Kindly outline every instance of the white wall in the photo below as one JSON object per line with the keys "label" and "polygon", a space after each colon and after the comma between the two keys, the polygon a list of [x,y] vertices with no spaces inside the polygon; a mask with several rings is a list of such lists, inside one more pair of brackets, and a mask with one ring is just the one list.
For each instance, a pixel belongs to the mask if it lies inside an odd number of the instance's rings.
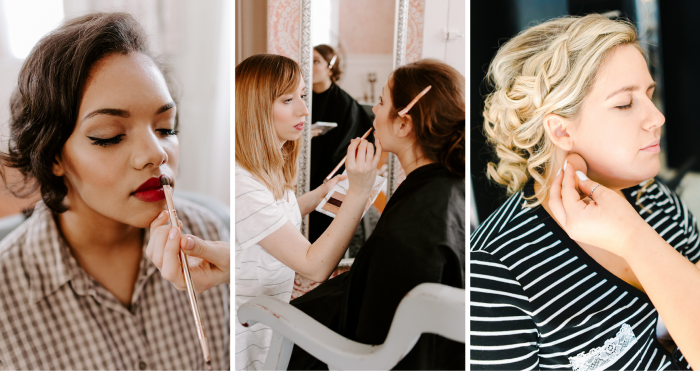
{"label": "white wall", "polygon": [[[376,104],[379,99],[383,85],[387,82],[389,76],[393,69],[393,59],[391,54],[381,54],[377,55],[371,54],[355,54],[346,56],[345,69],[338,84],[339,86],[359,102],[365,102],[364,96],[367,94],[369,100],[365,103]],[[368,79],[368,73],[372,72],[376,74],[376,81],[374,84],[374,101],[371,101],[371,85]]]}
{"label": "white wall", "polygon": [[[427,0],[425,4],[424,23],[422,51],[422,58],[433,58],[441,60],[455,68],[466,78],[465,62],[466,44],[465,38],[466,32],[466,22],[465,17],[466,5],[464,0]],[[450,40],[446,38],[448,30],[450,33]]]}

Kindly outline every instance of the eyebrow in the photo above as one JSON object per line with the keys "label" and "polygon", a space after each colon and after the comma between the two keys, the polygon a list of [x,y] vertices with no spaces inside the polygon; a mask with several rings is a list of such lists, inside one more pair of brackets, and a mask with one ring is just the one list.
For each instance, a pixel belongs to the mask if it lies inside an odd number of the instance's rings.
{"label": "eyebrow", "polygon": [[[606,99],[607,100],[614,96],[623,92],[631,91],[635,91],[639,89],[639,87],[637,86],[626,86],[610,94]],[[656,83],[655,82],[651,84],[650,84],[648,88],[646,89],[647,91],[651,89],[656,87]]]}
{"label": "eyebrow", "polygon": [[[117,116],[115,117],[129,118],[130,114],[128,110],[109,108],[102,108],[94,111],[86,115],[82,120],[83,122],[93,117],[100,115]],[[174,102],[169,102],[156,110],[155,114],[157,115],[165,112],[176,106]]]}

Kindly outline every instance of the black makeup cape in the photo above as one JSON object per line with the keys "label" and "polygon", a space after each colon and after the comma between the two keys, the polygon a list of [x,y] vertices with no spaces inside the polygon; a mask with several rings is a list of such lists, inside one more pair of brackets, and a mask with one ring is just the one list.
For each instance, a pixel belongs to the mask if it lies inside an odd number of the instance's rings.
{"label": "black makeup cape", "polygon": [[[329,89],[321,93],[313,93],[312,110],[312,122],[322,121],[327,122],[334,122],[339,125],[325,134],[311,138],[310,187],[314,189],[322,184],[324,179],[346,155],[351,139],[361,137],[372,125],[372,120],[358,103],[347,93],[335,84],[331,84]],[[317,212],[312,212],[310,216],[310,241],[314,242],[329,226],[333,218]],[[345,167],[341,167],[337,174],[342,174]],[[367,139],[373,141],[372,136]]]}
{"label": "black makeup cape", "polygon": [[[338,333],[353,340],[368,344],[382,344],[385,340],[397,307],[404,296],[419,283],[434,282],[460,288],[465,288],[465,183],[463,177],[454,177],[440,164],[431,164],[415,169],[399,187],[388,203],[372,234],[360,250],[349,272],[329,280],[303,296],[290,303]],[[423,334],[412,350],[396,365],[395,369],[465,369],[465,345],[433,334]],[[325,365],[295,345],[289,369],[326,369]]]}

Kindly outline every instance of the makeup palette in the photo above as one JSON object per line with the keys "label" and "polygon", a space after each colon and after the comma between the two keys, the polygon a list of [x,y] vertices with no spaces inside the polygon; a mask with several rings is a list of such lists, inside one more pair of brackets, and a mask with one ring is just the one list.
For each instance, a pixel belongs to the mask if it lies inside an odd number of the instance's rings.
{"label": "makeup palette", "polygon": [[[334,218],[338,212],[346,195],[349,188],[349,182],[346,178],[345,180],[341,181],[327,194],[316,208],[315,210],[329,216]],[[374,185],[372,191],[364,208],[362,216],[366,213],[369,208],[374,202],[382,190],[383,190],[387,179],[381,176],[376,176]],[[346,171],[342,172],[345,176]]]}

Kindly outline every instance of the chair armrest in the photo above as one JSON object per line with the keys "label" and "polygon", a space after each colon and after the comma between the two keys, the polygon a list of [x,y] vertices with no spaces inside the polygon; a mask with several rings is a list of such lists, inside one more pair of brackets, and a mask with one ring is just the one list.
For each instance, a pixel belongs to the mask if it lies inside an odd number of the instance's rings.
{"label": "chair armrest", "polygon": [[320,360],[330,365],[336,365],[343,369],[350,369],[357,368],[357,362],[376,352],[380,346],[362,344],[348,339],[336,333],[318,322],[303,312],[289,304],[265,295],[254,298],[240,306],[236,316],[243,325],[253,325],[258,322],[262,323],[270,327],[275,331],[299,346]]}

